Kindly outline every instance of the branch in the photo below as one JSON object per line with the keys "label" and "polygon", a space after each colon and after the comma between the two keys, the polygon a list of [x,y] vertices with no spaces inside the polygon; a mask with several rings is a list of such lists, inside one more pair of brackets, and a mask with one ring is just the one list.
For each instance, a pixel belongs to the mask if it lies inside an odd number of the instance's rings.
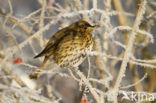
{"label": "branch", "polygon": [[141,22],[142,17],[145,12],[145,10],[146,0],[142,0],[141,4],[138,11],[134,24],[132,30],[130,34],[128,43],[126,47],[126,49],[124,55],[123,61],[121,65],[121,67],[119,73],[119,74],[115,83],[113,90],[114,91],[117,93],[118,93],[118,90],[123,77],[124,77],[128,61],[130,60],[131,52],[132,54],[132,49],[134,41],[136,34],[137,30],[138,32],[139,26]]}

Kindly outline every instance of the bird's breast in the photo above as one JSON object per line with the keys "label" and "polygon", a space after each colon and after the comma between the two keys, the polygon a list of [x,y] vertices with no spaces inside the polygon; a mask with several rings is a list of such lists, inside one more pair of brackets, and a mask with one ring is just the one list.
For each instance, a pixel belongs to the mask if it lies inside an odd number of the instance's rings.
{"label": "bird's breast", "polygon": [[67,39],[66,37],[63,41],[61,41],[54,53],[54,58],[53,58],[56,62],[58,64],[62,67],[76,67],[80,65],[84,60],[86,57],[86,51],[85,51],[86,49],[91,50],[92,50],[93,46],[93,41],[91,35],[84,36],[80,35],[79,37],[78,35],[73,39],[75,40],[71,39],[70,40],[70,35]]}

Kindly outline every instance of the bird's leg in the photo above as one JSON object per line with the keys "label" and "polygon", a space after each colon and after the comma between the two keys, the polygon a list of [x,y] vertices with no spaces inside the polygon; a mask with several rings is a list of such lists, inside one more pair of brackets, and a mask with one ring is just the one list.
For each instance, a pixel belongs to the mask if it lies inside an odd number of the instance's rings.
{"label": "bird's leg", "polygon": [[40,73],[41,71],[49,58],[49,57],[46,56],[44,59],[43,63],[30,75],[28,76],[32,79],[37,79],[39,75],[38,76],[39,71]]}

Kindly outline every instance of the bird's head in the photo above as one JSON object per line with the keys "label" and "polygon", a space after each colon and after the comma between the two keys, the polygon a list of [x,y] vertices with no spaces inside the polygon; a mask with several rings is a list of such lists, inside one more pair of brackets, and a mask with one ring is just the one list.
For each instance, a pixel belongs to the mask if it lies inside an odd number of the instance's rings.
{"label": "bird's head", "polygon": [[90,25],[87,21],[81,20],[77,22],[76,21],[75,26],[80,29],[84,29],[85,31],[88,30],[86,31],[91,31],[96,28],[100,26],[94,25],[95,26]]}

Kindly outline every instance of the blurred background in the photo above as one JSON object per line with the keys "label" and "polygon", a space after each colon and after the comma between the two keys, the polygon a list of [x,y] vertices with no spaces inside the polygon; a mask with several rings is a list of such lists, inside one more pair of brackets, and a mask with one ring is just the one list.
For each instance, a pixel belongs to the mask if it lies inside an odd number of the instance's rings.
{"label": "blurred background", "polygon": [[[129,39],[130,29],[128,27],[132,28],[141,2],[141,0],[116,0],[0,0],[0,73],[0,102],[3,103],[76,103],[95,103],[97,102],[82,81],[76,81],[67,68],[60,68],[51,60],[45,67],[40,77],[36,80],[29,79],[29,75],[43,62],[43,58],[37,59],[32,58],[41,51],[42,51],[50,37],[54,35],[59,30],[83,18],[93,25],[99,24],[100,28],[93,31],[92,34],[96,43],[95,47],[95,51],[102,53],[104,56],[96,55],[89,56],[79,67],[79,70],[86,76],[92,87],[97,89],[99,95],[102,91],[105,95],[100,103],[111,103],[107,94],[110,89],[114,86],[122,62],[120,58],[123,58],[124,52]],[[146,100],[138,100],[139,96],[137,94],[137,99],[133,101],[126,99],[120,99],[125,95],[119,92],[118,99],[118,103],[156,103],[156,100],[150,101],[146,99],[156,92],[156,62],[149,60],[156,60],[156,43],[151,43],[150,40],[152,39],[156,40],[156,0],[146,0],[145,13],[140,25],[140,30],[147,32],[137,32],[136,37],[131,55],[131,60],[134,62],[129,62],[123,79],[121,83],[121,91],[125,91],[144,92],[148,94],[147,98],[142,98]],[[77,75],[73,70],[73,75],[77,78],[82,78]],[[151,33],[153,37],[149,36]],[[128,86],[132,84],[135,85]]]}

